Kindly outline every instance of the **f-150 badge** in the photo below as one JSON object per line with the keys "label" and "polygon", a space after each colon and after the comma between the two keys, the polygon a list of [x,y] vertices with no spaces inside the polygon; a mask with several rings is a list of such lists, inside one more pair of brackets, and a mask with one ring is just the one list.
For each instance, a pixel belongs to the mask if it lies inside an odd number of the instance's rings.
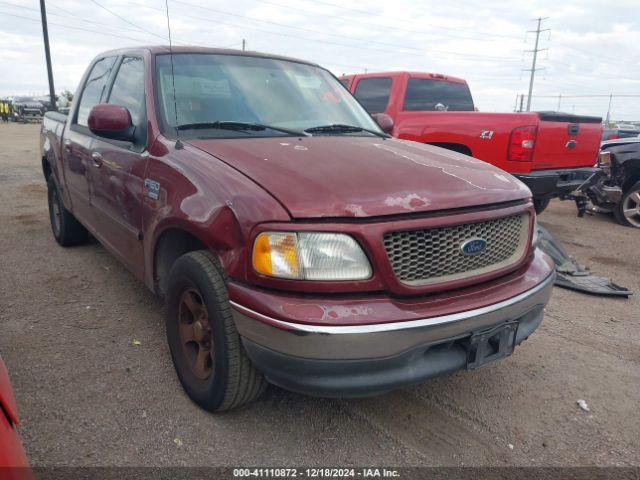
{"label": "f-150 badge", "polygon": [[489,140],[493,138],[492,137],[494,133],[494,131],[486,130],[481,132],[480,138]]}
{"label": "f-150 badge", "polygon": [[159,182],[149,179],[145,179],[144,186],[146,191],[146,195],[154,200],[158,200],[160,192],[161,186]]}

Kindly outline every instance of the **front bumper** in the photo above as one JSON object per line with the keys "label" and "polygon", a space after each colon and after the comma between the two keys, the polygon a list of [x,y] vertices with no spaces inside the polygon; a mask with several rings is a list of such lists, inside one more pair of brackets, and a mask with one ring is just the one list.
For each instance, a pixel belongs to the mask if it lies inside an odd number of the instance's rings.
{"label": "front bumper", "polygon": [[589,168],[576,168],[552,170],[543,170],[533,171],[527,174],[519,174],[513,175],[527,185],[532,192],[534,198],[538,199],[545,198],[552,198],[564,195],[568,195],[577,189],[594,174],[600,170],[595,167]]}
{"label": "front bumper", "polygon": [[472,335],[509,322],[517,322],[515,345],[521,343],[538,327],[543,317],[543,310],[550,297],[555,274],[552,267],[544,256],[538,252],[531,266],[521,275],[530,281],[533,274],[539,277],[534,287],[505,300],[473,309],[417,319],[384,323],[344,325],[319,325],[294,323],[262,314],[232,300],[234,319],[248,355],[254,364],[270,382],[290,390],[311,395],[337,397],[353,397],[373,395],[421,382],[428,378],[448,373],[468,367],[468,341]]}

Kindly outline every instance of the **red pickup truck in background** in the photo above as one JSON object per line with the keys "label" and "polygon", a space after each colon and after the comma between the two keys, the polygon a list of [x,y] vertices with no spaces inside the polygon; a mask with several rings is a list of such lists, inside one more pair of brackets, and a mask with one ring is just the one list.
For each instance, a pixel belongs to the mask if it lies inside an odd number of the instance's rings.
{"label": "red pickup truck in background", "polygon": [[340,79],[370,114],[387,114],[391,119],[385,119],[388,132],[396,137],[434,145],[469,155],[492,164],[516,176],[532,190],[537,212],[543,211],[551,198],[569,194],[585,181],[592,173],[596,162],[602,133],[601,118],[581,116],[555,112],[494,113],[477,112],[466,80],[440,74],[399,72],[383,72],[346,76]]}

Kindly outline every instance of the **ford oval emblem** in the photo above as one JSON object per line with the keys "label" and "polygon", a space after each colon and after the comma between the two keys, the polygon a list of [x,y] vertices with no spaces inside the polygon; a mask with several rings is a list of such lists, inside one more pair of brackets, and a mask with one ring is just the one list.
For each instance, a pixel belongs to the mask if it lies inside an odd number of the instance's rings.
{"label": "ford oval emblem", "polygon": [[487,241],[481,238],[473,238],[463,242],[460,246],[462,253],[469,256],[475,256],[480,254],[484,252],[487,246]]}

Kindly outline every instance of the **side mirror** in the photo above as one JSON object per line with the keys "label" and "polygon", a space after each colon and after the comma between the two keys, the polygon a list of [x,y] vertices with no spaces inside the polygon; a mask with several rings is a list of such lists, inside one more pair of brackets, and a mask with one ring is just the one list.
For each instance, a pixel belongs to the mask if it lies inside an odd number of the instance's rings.
{"label": "side mirror", "polygon": [[102,137],[117,140],[128,141],[132,141],[135,128],[132,123],[130,112],[124,107],[113,104],[98,104],[91,109],[88,119],[88,128],[95,134]]}
{"label": "side mirror", "polygon": [[372,117],[376,122],[383,132],[389,133],[393,130],[394,124],[392,117],[388,115],[383,113],[373,114]]}

